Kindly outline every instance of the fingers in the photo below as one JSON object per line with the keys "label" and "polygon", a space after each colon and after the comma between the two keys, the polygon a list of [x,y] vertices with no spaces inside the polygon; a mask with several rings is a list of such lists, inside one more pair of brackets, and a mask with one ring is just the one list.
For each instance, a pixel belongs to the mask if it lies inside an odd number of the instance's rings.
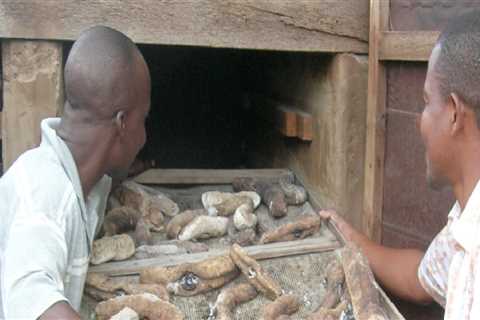
{"label": "fingers", "polygon": [[334,220],[337,215],[336,211],[332,209],[323,209],[321,210],[320,210],[318,214],[319,214],[322,219],[329,219],[333,217]]}
{"label": "fingers", "polygon": [[348,241],[352,240],[353,236],[354,230],[335,210],[331,209],[323,209],[325,210],[320,210],[318,214],[322,219],[329,220],[338,230],[343,236]]}
{"label": "fingers", "polygon": [[320,210],[318,214],[322,218],[320,219],[329,220],[338,227],[341,228],[345,223],[344,219],[333,209],[322,209],[324,210]]}

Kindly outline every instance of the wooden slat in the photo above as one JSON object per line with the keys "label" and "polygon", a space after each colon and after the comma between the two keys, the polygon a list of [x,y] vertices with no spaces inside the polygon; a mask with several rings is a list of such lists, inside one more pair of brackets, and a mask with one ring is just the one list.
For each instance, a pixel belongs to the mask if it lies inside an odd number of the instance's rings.
{"label": "wooden slat", "polygon": [[7,38],[72,40],[77,38],[81,31],[92,26],[100,24],[115,28],[125,33],[138,43],[181,45],[299,51],[349,52],[366,53],[368,48],[368,0],[338,1],[332,7],[332,0],[283,0],[279,1],[265,0],[167,0],[160,1],[146,0],[91,0],[87,1],[69,0],[2,0],[0,4],[0,37]]}
{"label": "wooden slat", "polygon": [[296,114],[297,129],[297,133],[296,135],[300,140],[307,141],[312,141],[313,139],[313,119],[311,114],[305,112],[299,111]]}
{"label": "wooden slat", "polygon": [[293,107],[288,107],[281,105],[276,107],[276,125],[278,130],[283,136],[288,137],[294,137],[304,141],[312,141],[313,137],[313,122],[312,115],[297,108]]}
{"label": "wooden slat", "polygon": [[294,110],[284,107],[277,107],[277,121],[276,125],[281,134],[287,137],[297,137],[297,116]]}
{"label": "wooden slat", "polygon": [[439,32],[433,31],[421,31],[407,32],[389,31],[387,32],[382,32],[379,50],[379,59],[384,61],[389,60],[412,61],[427,61],[439,35]]}
{"label": "wooden slat", "polygon": [[[135,274],[145,268],[155,266],[173,266],[185,263],[194,263],[208,258],[226,254],[229,249],[223,249],[198,253],[174,255],[166,257],[118,262],[112,262],[90,267],[89,272],[95,272],[104,273],[108,275],[124,275]],[[268,259],[295,255],[330,251],[340,247],[338,240],[328,237],[319,237],[293,241],[289,241],[269,244],[244,247],[248,254],[258,260]]]}
{"label": "wooden slat", "polygon": [[366,132],[366,147],[363,214],[362,218],[363,232],[371,239],[380,243],[381,239],[383,194],[384,157],[385,145],[385,120],[386,80],[385,69],[383,65],[379,60],[379,49],[382,31],[387,30],[388,22],[390,1],[370,0],[370,27],[369,50],[369,65]]}
{"label": "wooden slat", "polygon": [[313,141],[313,119],[312,115],[299,106],[294,106],[280,102],[274,99],[258,94],[250,94],[249,97],[250,103],[255,107],[255,116],[264,120],[269,126],[273,125],[284,137],[297,138],[304,141]]}
{"label": "wooden slat", "polygon": [[287,169],[150,169],[135,177],[135,181],[145,184],[231,184],[234,178],[239,177],[276,178],[284,177],[290,179],[294,179],[293,173]]}

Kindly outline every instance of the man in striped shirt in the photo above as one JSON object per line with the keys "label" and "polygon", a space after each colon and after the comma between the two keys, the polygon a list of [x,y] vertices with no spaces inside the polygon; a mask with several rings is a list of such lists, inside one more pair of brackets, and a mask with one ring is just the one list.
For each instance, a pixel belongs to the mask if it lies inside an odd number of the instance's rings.
{"label": "man in striped shirt", "polygon": [[355,230],[333,211],[324,211],[320,213],[323,217],[332,219],[346,238],[359,244],[368,258],[375,276],[388,290],[402,298],[422,303],[428,303],[433,299],[445,308],[445,319],[480,319],[480,86],[480,11],[469,13],[451,22],[441,34],[430,56],[424,88],[425,107],[419,121],[420,132],[426,148],[427,174],[429,185],[434,188],[440,188],[448,184],[452,187],[457,200],[448,216],[448,223],[432,242],[426,253],[413,249],[394,249],[384,247],[373,242]]}
{"label": "man in striped shirt", "polygon": [[41,124],[42,138],[40,146],[21,155],[0,180],[0,271],[1,298],[3,306],[3,316],[0,309],[0,318],[43,319],[80,319],[78,314],[88,265],[92,242],[102,220],[112,179],[122,179],[146,140],[144,122],[150,107],[150,77],[147,65],[138,49],[129,38],[117,31],[104,27],[94,27],[84,32],[74,44],[67,59],[64,75],[66,100],[62,118],[45,119]]}

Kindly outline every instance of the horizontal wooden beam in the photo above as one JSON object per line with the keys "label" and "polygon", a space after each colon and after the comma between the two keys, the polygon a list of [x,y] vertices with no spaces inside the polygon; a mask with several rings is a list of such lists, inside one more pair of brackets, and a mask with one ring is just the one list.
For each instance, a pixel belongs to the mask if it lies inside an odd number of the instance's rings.
{"label": "horizontal wooden beam", "polygon": [[[167,256],[156,258],[137,260],[131,260],[119,262],[112,262],[90,267],[88,272],[95,273],[102,273],[113,276],[126,275],[132,275],[147,267],[160,266],[166,267],[173,266],[185,263],[192,263],[204,260],[208,258],[219,256],[227,253],[229,249],[219,249],[205,252]],[[258,260],[268,259],[303,254],[331,251],[341,247],[340,242],[331,235],[321,237],[275,243],[261,245],[249,246],[244,248],[249,255]]]}
{"label": "horizontal wooden beam", "polygon": [[67,0],[1,0],[0,5],[0,37],[7,38],[70,40],[77,39],[81,31],[95,25],[106,25],[120,30],[139,43],[177,45],[298,51],[335,52],[347,52],[366,53],[368,49],[368,0],[338,1],[332,6],[332,0],[283,0],[279,1],[263,0],[165,0],[161,1],[143,0],[93,0],[89,1]]}
{"label": "horizontal wooden beam", "polygon": [[397,31],[390,31],[382,33],[379,44],[379,59],[385,61],[427,61],[439,35],[439,32],[433,31],[415,31],[411,32]]}
{"label": "horizontal wooden beam", "polygon": [[135,177],[135,181],[145,184],[228,184],[232,183],[233,179],[237,177],[251,177],[271,179],[287,178],[289,180],[294,181],[294,176],[291,170],[285,169],[150,169]]}

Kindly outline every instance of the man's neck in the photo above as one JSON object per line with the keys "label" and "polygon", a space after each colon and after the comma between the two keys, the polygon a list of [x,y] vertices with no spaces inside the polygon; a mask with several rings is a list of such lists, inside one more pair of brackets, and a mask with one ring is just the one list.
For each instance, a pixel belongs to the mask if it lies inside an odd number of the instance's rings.
{"label": "man's neck", "polygon": [[62,118],[62,122],[57,130],[57,134],[63,139],[73,156],[77,169],[82,188],[84,198],[86,199],[93,188],[104,175],[107,170],[106,165],[111,143],[112,136],[111,132],[104,127],[100,126],[96,126],[86,123],[73,122],[66,118]]}

